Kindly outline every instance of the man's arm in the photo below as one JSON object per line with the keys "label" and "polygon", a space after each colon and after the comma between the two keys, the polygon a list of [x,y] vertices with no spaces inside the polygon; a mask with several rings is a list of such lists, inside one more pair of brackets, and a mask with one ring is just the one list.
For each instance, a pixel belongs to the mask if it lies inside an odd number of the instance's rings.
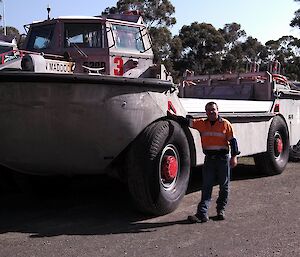
{"label": "man's arm", "polygon": [[240,150],[239,152],[237,141],[236,138],[233,137],[233,138],[229,140],[231,151],[231,156],[236,156],[240,154]]}
{"label": "man's arm", "polygon": [[237,155],[241,154],[240,153],[240,151],[239,151],[237,142],[236,138],[231,138],[233,139],[229,140],[231,151],[230,167],[233,168],[237,166]]}
{"label": "man's arm", "polygon": [[193,118],[191,115],[186,115],[186,117],[182,116],[178,116],[169,112],[168,111],[168,115],[169,115],[180,124],[184,126],[190,126],[190,127],[192,126],[192,122]]}

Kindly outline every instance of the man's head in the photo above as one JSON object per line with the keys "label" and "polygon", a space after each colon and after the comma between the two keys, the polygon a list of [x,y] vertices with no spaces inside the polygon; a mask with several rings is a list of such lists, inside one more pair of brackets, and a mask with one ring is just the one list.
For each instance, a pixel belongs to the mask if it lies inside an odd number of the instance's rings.
{"label": "man's head", "polygon": [[218,118],[218,107],[216,103],[214,102],[208,102],[205,107],[206,114],[209,120],[212,121],[216,121]]}

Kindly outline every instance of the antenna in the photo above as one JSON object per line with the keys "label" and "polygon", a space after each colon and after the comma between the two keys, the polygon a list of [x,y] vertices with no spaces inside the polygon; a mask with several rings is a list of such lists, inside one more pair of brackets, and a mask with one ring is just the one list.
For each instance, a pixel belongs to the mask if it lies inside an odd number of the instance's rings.
{"label": "antenna", "polygon": [[0,0],[0,1],[2,4],[2,14],[0,18],[0,20],[3,20],[3,25],[4,35],[7,35],[7,30],[5,20],[6,16],[5,18],[5,4],[4,0]]}
{"label": "antenna", "polygon": [[50,13],[51,9],[49,3],[47,6],[48,18],[46,19],[50,20]]}

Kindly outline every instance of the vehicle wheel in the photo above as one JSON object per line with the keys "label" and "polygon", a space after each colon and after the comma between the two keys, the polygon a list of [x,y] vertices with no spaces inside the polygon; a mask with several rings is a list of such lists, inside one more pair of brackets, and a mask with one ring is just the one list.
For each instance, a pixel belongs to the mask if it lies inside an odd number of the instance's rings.
{"label": "vehicle wheel", "polygon": [[289,158],[289,160],[295,162],[299,162],[300,160],[300,139],[299,142],[297,144],[290,147]]}
{"label": "vehicle wheel", "polygon": [[261,172],[268,175],[274,175],[282,173],[286,166],[288,161],[289,155],[289,141],[288,130],[284,121],[281,117],[277,116],[273,118],[269,131],[267,143],[267,152],[256,155],[254,158],[255,163]]}
{"label": "vehicle wheel", "polygon": [[190,155],[188,142],[184,132],[178,123],[171,121],[160,121],[147,127],[133,144],[129,153],[128,168],[128,185],[132,196],[139,210],[156,215],[162,215],[171,212],[176,209],[182,198],[185,194],[188,184],[190,172]]}

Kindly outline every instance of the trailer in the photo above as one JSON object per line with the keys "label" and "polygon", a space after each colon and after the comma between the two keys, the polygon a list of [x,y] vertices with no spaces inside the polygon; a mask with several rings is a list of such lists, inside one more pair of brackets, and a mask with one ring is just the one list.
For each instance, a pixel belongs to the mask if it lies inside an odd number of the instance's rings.
{"label": "trailer", "polygon": [[187,189],[191,167],[199,166],[204,162],[199,132],[179,123],[177,116],[192,115],[196,117],[204,117],[204,106],[207,101],[214,100],[219,104],[221,114],[233,123],[242,156],[253,156],[261,171],[268,174],[278,174],[284,170],[290,154],[299,159],[299,137],[300,115],[299,91],[291,89],[286,81],[279,81],[283,78],[267,72],[208,76],[187,76],[181,85],[174,84],[170,76],[163,66],[154,64],[150,37],[140,17],[134,15],[126,16],[119,15],[111,17],[60,17],[30,24],[24,47],[16,59],[0,64],[0,164],[18,172],[42,176],[63,175],[73,176],[81,174],[107,174],[121,179],[127,183],[132,197],[138,208],[142,211],[158,215],[166,214],[176,209]]}
{"label": "trailer", "polygon": [[[209,101],[215,101],[219,106],[221,115],[232,122],[242,156],[253,156],[256,164],[261,172],[270,175],[279,174],[284,170],[289,158],[295,160],[299,160],[300,120],[300,91],[295,89],[283,75],[267,72],[249,72],[238,74],[226,74],[194,76],[186,76],[180,88],[181,102],[187,112],[191,115],[198,117],[204,117],[204,105]],[[203,162],[203,156],[201,157],[199,163]]]}

